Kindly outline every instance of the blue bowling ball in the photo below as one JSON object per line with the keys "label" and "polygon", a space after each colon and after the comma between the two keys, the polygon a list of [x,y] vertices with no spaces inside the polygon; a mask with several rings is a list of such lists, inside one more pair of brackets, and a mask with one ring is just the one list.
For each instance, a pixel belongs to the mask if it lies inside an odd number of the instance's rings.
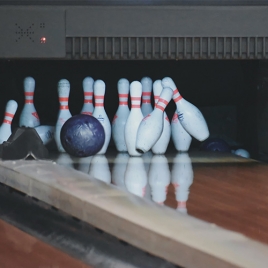
{"label": "blue bowling ball", "polygon": [[230,152],[231,150],[229,145],[224,139],[218,138],[208,138],[208,139],[204,141],[201,145],[200,150],[205,151],[222,152]]}
{"label": "blue bowling ball", "polygon": [[105,134],[104,129],[100,122],[94,117],[89,115],[84,114],[80,114],[72,117],[67,120],[62,127],[60,136],[62,145],[66,152],[71,155],[77,157],[86,157],[91,156],[97,153],[102,147],[104,143],[105,139]]}

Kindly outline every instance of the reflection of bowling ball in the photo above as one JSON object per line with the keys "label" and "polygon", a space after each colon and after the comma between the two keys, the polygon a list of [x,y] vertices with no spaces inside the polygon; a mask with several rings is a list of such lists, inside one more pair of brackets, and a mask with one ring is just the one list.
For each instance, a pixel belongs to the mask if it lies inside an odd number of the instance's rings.
{"label": "reflection of bowling ball", "polygon": [[87,157],[95,154],[102,148],[105,139],[105,135],[103,127],[99,121],[95,117],[88,115],[83,114],[79,114],[72,117],[67,120],[64,124],[61,130],[61,141],[62,145],[66,152],[73,156],[80,157]]}
{"label": "reflection of bowling ball", "polygon": [[226,141],[220,138],[210,138],[208,139],[202,143],[200,148],[202,151],[206,151],[223,152],[231,152],[230,147]]}

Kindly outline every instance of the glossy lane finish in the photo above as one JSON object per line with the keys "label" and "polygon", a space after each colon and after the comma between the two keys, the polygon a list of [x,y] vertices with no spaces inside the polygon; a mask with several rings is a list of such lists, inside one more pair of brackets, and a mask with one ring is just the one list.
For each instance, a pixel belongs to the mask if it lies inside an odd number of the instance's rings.
{"label": "glossy lane finish", "polygon": [[74,259],[68,255],[57,249],[52,247],[29,235],[25,233],[11,225],[1,220],[0,221],[0,267],[25,267],[29,268],[44,267],[57,267],[80,268],[90,268],[91,266],[84,264],[78,260]]}

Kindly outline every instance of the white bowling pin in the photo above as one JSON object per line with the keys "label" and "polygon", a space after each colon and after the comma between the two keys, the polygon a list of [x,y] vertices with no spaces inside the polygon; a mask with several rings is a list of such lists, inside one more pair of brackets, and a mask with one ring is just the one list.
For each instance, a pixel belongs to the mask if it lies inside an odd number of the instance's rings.
{"label": "white bowling pin", "polygon": [[136,141],[137,131],[141,121],[142,121],[143,117],[140,107],[141,98],[142,90],[142,86],[140,82],[136,81],[135,81],[130,84],[131,110],[125,126],[125,139],[129,155],[134,156],[139,156],[142,154],[138,152],[136,150]]}
{"label": "white bowling pin", "polygon": [[35,129],[43,142],[44,146],[45,145],[49,143],[54,139],[55,127],[53,126],[46,125],[43,125],[35,127]]}
{"label": "white bowling pin", "polygon": [[164,124],[164,111],[167,105],[170,101],[172,97],[173,93],[173,91],[169,88],[164,88],[161,93],[158,103],[157,103],[153,112],[149,114],[142,120],[138,129],[136,141],[136,150],[141,153],[144,153],[150,150],[160,137],[162,133]]}
{"label": "white bowling pin", "polygon": [[84,96],[84,103],[82,109],[80,113],[83,114],[85,114],[92,115],[93,113],[94,108],[93,103],[93,87],[94,81],[92,77],[85,77],[82,84],[83,88]]}
{"label": "white bowling pin", "polygon": [[69,110],[68,103],[70,91],[70,85],[69,81],[65,79],[61,79],[58,83],[58,90],[59,102],[60,104],[58,116],[56,124],[54,136],[57,147],[59,152],[65,152],[64,147],[63,149],[61,141],[60,137],[60,134],[62,127],[67,120],[72,117],[72,116]]}
{"label": "white bowling pin", "polygon": [[128,191],[138,196],[143,197],[144,197],[145,193],[145,189],[148,180],[146,171],[144,167],[143,159],[140,157],[129,157],[128,163],[125,174],[125,184]]}
{"label": "white bowling pin", "polygon": [[22,127],[35,127],[41,124],[40,123],[39,117],[35,108],[33,101],[34,97],[35,85],[35,80],[31,77],[26,77],[24,80],[24,87],[25,103],[19,118],[19,126]]}
{"label": "white bowling pin", "polygon": [[192,140],[192,138],[189,134],[184,128],[181,124],[178,118],[178,116],[177,109],[174,113],[171,123],[171,136],[175,147],[177,151],[188,151]]}
{"label": "white bowling pin", "polygon": [[202,114],[198,108],[189,102],[182,98],[173,80],[169,77],[166,77],[162,79],[162,83],[163,87],[170,87],[173,91],[173,99],[175,102],[177,107],[178,115],[180,122],[184,128],[187,132],[198,140],[203,141],[208,138],[209,134],[209,132],[207,124]]}
{"label": "white bowling pin", "polygon": [[95,108],[93,114],[94,117],[97,118],[102,125],[104,129],[105,135],[105,139],[104,144],[100,151],[96,154],[105,154],[107,150],[111,137],[111,125],[108,117],[105,111],[104,106],[105,85],[104,81],[100,80],[96,80],[93,87],[94,87],[94,92]]}
{"label": "white bowling pin", "polygon": [[114,161],[113,167],[112,170],[112,183],[122,189],[126,189],[125,183],[124,178],[125,180],[125,174],[128,162],[129,156],[127,153],[118,153]]}
{"label": "white bowling pin", "polygon": [[12,133],[11,127],[12,121],[16,112],[18,106],[17,102],[13,100],[9,100],[6,105],[5,113],[3,122],[0,128],[0,144],[2,144],[5,140],[6,142]]}
{"label": "white bowling pin", "polygon": [[151,100],[152,84],[152,79],[149,77],[144,77],[141,79],[142,89],[142,101],[141,110],[144,118],[146,116],[153,111],[153,108],[151,104]]}
{"label": "white bowling pin", "polygon": [[193,171],[191,160],[188,154],[189,153],[178,153],[173,160],[173,164],[171,172],[171,179],[173,186],[174,184],[176,198],[177,202],[177,210],[184,213],[187,213],[186,203],[188,199],[190,186],[192,185],[194,176]]}
{"label": "white bowling pin", "polygon": [[246,158],[250,158],[250,156],[249,152],[244,149],[238,149],[233,152],[233,153],[239,156]]}
{"label": "white bowling pin", "polygon": [[[164,154],[166,151],[170,140],[171,132],[171,128],[169,119],[165,111],[164,113],[164,124],[162,133],[160,137],[153,147],[152,148],[152,152],[155,154]],[[153,88],[155,104],[156,105],[158,101],[163,88],[162,85],[161,80],[156,80],[153,84]]]}
{"label": "white bowling pin", "polygon": [[160,204],[163,204],[166,199],[167,193],[167,189],[170,183],[170,172],[167,159],[164,155],[154,155],[151,161],[149,173],[149,183],[151,188],[152,198],[153,201]]}
{"label": "white bowling pin", "polygon": [[119,101],[119,106],[113,119],[112,124],[112,135],[117,151],[122,152],[127,152],[127,148],[125,140],[125,126],[130,112],[129,110],[128,103],[129,85],[129,81],[123,78],[119,80],[117,85],[118,89]]}
{"label": "white bowling pin", "polygon": [[108,161],[105,155],[94,155],[91,160],[90,166],[89,169],[89,175],[96,179],[100,180],[109,184],[111,183],[111,173],[109,167]]}

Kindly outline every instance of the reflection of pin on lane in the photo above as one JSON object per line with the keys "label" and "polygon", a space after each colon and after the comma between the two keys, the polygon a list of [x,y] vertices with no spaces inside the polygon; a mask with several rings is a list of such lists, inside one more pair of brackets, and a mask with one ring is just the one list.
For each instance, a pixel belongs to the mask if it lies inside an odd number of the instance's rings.
{"label": "reflection of pin on lane", "polygon": [[104,129],[105,135],[105,141],[103,146],[99,152],[97,153],[100,154],[105,154],[107,150],[110,141],[111,135],[111,125],[108,117],[105,111],[104,106],[105,85],[104,81],[100,80],[96,80],[93,87],[94,93],[95,104],[95,108],[93,114],[94,117],[97,118],[102,125]]}
{"label": "reflection of pin on lane", "polygon": [[186,203],[188,199],[189,193],[189,189],[191,185],[193,182],[193,177],[194,177],[191,160],[188,154],[189,153],[178,153],[173,160],[173,164],[171,172],[171,179],[173,186],[174,184],[176,198],[177,202],[177,210],[184,213],[187,213]]}
{"label": "reflection of pin on lane", "polygon": [[170,88],[164,88],[161,93],[158,103],[157,103],[153,112],[145,117],[141,122],[138,129],[136,141],[136,150],[140,153],[144,153],[150,150],[158,140],[160,137],[162,133],[164,125],[164,111],[166,107],[172,98],[173,92]]}
{"label": "reflection of pin on lane", "polygon": [[142,86],[140,82],[136,81],[135,81],[130,84],[131,110],[126,123],[125,128],[125,139],[129,155],[134,156],[139,156],[142,154],[138,152],[137,153],[135,146],[137,134],[138,129],[141,121],[142,121],[143,117],[140,106],[142,90]]}
{"label": "reflection of pin on lane", "polygon": [[24,106],[20,115],[19,124],[20,127],[35,127],[41,124],[40,123],[39,117],[35,108],[33,99],[34,99],[35,84],[35,80],[31,77],[26,77],[24,80],[24,88],[25,102]]}
{"label": "reflection of pin on lane", "polygon": [[138,196],[144,197],[145,193],[145,188],[147,184],[147,175],[146,171],[144,167],[143,159],[140,157],[130,157],[128,163],[125,174],[125,184],[128,191]]}
{"label": "reflection of pin on lane", "polygon": [[105,155],[96,155],[92,157],[89,169],[89,175],[96,179],[100,180],[109,184],[111,183],[111,173],[109,167],[108,161]]}
{"label": "reflection of pin on lane", "polygon": [[117,85],[118,89],[119,101],[119,106],[113,119],[112,126],[112,135],[117,151],[122,152],[127,152],[127,146],[125,140],[125,126],[130,112],[129,109],[128,105],[129,85],[129,81],[123,78],[119,80]]}
{"label": "reflection of pin on lane", "polygon": [[128,162],[129,157],[128,153],[118,153],[114,161],[112,172],[112,183],[122,189],[124,189],[126,188],[124,180],[125,178],[125,174]]}
{"label": "reflection of pin on lane", "polygon": [[0,144],[2,144],[5,140],[6,142],[12,133],[11,128],[12,121],[17,110],[18,105],[16,101],[12,100],[9,100],[6,105],[5,113],[3,122],[0,128]]}
{"label": "reflection of pin on lane", "polygon": [[166,199],[167,191],[167,187],[169,186],[170,182],[170,172],[167,159],[164,155],[154,155],[151,161],[149,173],[148,178],[149,176],[149,183],[151,188],[152,198],[154,202],[161,204],[163,204]]}
{"label": "reflection of pin on lane", "polygon": [[93,87],[94,81],[92,77],[85,77],[82,84],[83,88],[84,96],[84,103],[81,112],[81,114],[85,114],[92,115],[93,113],[94,108],[93,103]]}
{"label": "reflection of pin on lane", "polygon": [[164,77],[166,78],[162,79],[162,83],[163,87],[170,87],[173,91],[173,100],[175,101],[177,108],[178,117],[182,125],[187,132],[198,140],[202,141],[208,138],[209,134],[209,130],[208,129],[207,124],[202,114],[198,108],[189,102],[182,98],[173,80],[169,77]]}
{"label": "reflection of pin on lane", "polygon": [[54,136],[57,147],[59,152],[65,152],[65,151],[61,143],[60,135],[61,129],[64,123],[72,116],[69,110],[68,103],[70,91],[70,85],[69,81],[65,79],[61,79],[58,83],[58,93],[60,106],[59,110],[58,117],[56,124]]}

